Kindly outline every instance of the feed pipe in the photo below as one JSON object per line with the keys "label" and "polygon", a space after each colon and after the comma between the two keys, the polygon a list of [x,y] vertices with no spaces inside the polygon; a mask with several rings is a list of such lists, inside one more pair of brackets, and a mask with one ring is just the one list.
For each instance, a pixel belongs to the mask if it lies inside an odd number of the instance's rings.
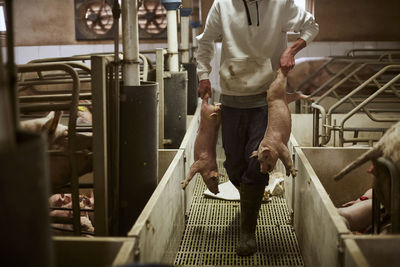
{"label": "feed pipe", "polygon": [[192,45],[193,51],[197,51],[196,50],[198,46],[198,42],[196,38],[202,26],[201,15],[201,0],[193,0],[192,3],[193,3],[193,7],[192,20],[191,19],[190,25],[192,28]]}
{"label": "feed pipe", "polygon": [[139,47],[138,26],[138,18],[137,14],[138,6],[137,0],[122,0],[122,23],[123,37],[122,35],[123,43],[123,53],[124,57],[123,62],[123,82],[125,86],[135,86],[140,85]]}
{"label": "feed pipe", "polygon": [[178,44],[177,33],[177,17],[176,12],[182,2],[179,0],[162,0],[163,5],[167,11],[167,32],[168,42],[169,64],[169,72],[179,72]]}
{"label": "feed pipe", "polygon": [[183,9],[182,7],[180,11],[181,17],[181,43],[182,59],[182,63],[189,63],[189,17],[191,16],[192,12],[192,1],[190,0],[183,0]]}

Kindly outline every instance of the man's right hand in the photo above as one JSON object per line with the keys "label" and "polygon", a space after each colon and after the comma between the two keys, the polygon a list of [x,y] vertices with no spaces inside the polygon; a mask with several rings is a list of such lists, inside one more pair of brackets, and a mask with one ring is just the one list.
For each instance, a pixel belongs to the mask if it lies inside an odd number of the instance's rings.
{"label": "man's right hand", "polygon": [[198,91],[199,94],[202,99],[206,97],[211,97],[212,95],[211,88],[211,84],[209,79],[204,79],[206,80],[202,80],[199,82]]}

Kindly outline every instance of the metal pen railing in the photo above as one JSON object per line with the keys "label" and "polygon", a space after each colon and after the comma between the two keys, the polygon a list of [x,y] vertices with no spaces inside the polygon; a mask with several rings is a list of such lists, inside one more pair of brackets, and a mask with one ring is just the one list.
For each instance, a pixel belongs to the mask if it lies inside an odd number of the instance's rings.
{"label": "metal pen railing", "polygon": [[[76,134],[76,124],[78,105],[79,101],[80,83],[79,76],[76,70],[71,65],[60,63],[37,63],[35,64],[26,64],[17,66],[17,71],[20,73],[44,71],[63,71],[71,77],[73,87],[69,101],[69,103],[55,103],[50,106],[47,106],[47,111],[52,110],[65,110],[69,111],[68,132],[68,147],[67,151],[56,151],[56,153],[60,153],[68,157],[71,169],[71,185],[72,203],[73,215],[72,219],[73,225],[73,230],[75,235],[81,235],[80,213],[79,198],[79,186],[76,157],[75,159],[77,145]],[[25,109],[23,105],[21,105],[21,112],[34,110],[34,104]],[[39,105],[40,109],[44,109],[45,105]]]}
{"label": "metal pen railing", "polygon": [[[397,87],[397,83],[400,77],[399,71],[400,69],[400,65],[386,65],[375,74],[361,84],[346,95],[338,100],[334,105],[329,108],[328,112],[317,102],[312,104],[312,106],[314,113],[313,145],[315,146],[326,145],[330,140],[332,131],[339,131],[339,145],[343,146],[344,142],[348,142],[367,141],[358,137],[351,139],[344,139],[344,131],[354,131],[355,129],[344,127],[344,123],[355,114],[362,111],[373,121],[382,122],[393,122],[397,119],[387,117],[385,118],[378,118],[372,114],[372,111],[365,106],[370,103],[383,93],[388,91],[390,89],[394,97],[390,100],[397,104],[400,100],[399,93]],[[350,102],[354,108],[346,114],[338,125],[332,125],[332,115],[337,108],[347,102]],[[377,89],[358,104],[351,97],[357,94],[371,84],[373,84]],[[378,78],[387,73],[395,76],[383,82],[378,80]],[[375,112],[377,111],[381,112],[398,111],[391,109],[384,108],[372,110]],[[359,131],[382,131],[382,129],[358,128]],[[321,114],[321,135],[319,135],[319,118]],[[321,142],[318,141],[321,136]]]}

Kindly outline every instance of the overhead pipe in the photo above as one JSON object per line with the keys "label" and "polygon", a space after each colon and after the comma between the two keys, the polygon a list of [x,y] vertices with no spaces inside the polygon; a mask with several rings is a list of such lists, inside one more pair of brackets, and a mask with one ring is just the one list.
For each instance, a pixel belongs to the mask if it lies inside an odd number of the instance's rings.
{"label": "overhead pipe", "polygon": [[192,19],[190,23],[190,25],[192,28],[192,48],[194,52],[196,51],[198,46],[198,42],[196,38],[200,33],[200,30],[202,26],[201,11],[201,0],[193,0],[193,8]]}
{"label": "overhead pipe", "polygon": [[137,0],[122,0],[122,18],[123,40],[123,53],[124,57],[123,62],[123,81],[125,86],[136,86],[140,85],[140,76],[139,53],[138,23],[138,18],[137,14],[138,6]]}
{"label": "overhead pipe", "polygon": [[168,42],[169,64],[169,71],[174,72],[179,72],[178,44],[177,31],[177,10],[181,4],[181,0],[162,0],[163,5],[167,11],[167,32]]}
{"label": "overhead pipe", "polygon": [[182,59],[182,63],[189,63],[189,58],[190,60],[189,53],[189,19],[190,15],[191,17],[192,11],[192,1],[190,0],[183,0],[183,6],[180,11],[181,17],[181,43]]}

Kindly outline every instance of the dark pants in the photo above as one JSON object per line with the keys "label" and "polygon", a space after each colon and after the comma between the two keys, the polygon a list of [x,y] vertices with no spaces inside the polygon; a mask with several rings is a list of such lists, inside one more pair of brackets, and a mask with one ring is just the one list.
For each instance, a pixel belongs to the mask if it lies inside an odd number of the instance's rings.
{"label": "dark pants", "polygon": [[269,175],[260,173],[260,165],[257,157],[250,158],[251,153],[257,149],[265,133],[268,119],[268,110],[267,106],[263,107],[243,109],[233,108],[226,106],[222,106],[222,135],[223,147],[225,151],[226,159],[224,165],[230,180],[235,185],[239,187],[240,183],[265,185],[268,183]]}

